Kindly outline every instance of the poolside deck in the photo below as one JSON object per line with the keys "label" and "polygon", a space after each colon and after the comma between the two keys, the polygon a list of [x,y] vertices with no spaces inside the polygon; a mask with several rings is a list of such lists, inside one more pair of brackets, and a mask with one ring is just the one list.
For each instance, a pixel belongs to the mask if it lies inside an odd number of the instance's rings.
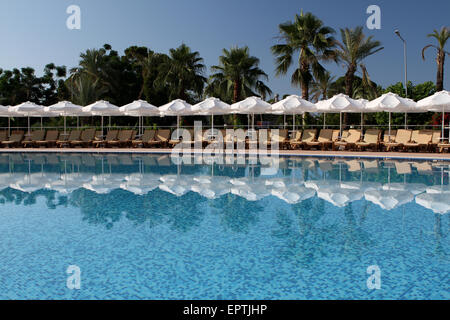
{"label": "poolside deck", "polygon": [[[450,161],[450,153],[424,153],[402,152],[366,152],[344,151],[325,151],[303,150],[279,150],[278,154],[281,156],[303,156],[326,157],[337,157],[360,158],[405,159],[441,160],[446,160]],[[146,154],[168,154],[172,153],[173,149],[153,148],[152,149],[148,148],[5,148],[0,149],[0,153],[123,153]],[[194,154],[204,153],[206,150],[193,150]],[[245,150],[245,154],[254,154],[254,151]]]}

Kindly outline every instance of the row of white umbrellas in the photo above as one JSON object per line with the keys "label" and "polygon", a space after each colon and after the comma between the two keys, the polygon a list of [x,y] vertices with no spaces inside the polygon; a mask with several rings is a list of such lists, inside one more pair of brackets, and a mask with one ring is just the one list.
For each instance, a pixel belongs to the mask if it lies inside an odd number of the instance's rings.
{"label": "row of white umbrellas", "polygon": [[313,180],[297,182],[289,177],[261,178],[250,177],[232,178],[223,176],[193,175],[159,175],[151,173],[133,173],[126,176],[120,174],[104,173],[95,175],[84,173],[66,173],[62,174],[38,172],[39,173],[6,173],[0,175],[2,183],[0,189],[9,187],[24,192],[34,192],[41,189],[49,189],[65,194],[70,193],[80,188],[84,188],[100,194],[106,194],[116,189],[123,189],[138,195],[144,195],[158,188],[179,197],[191,191],[209,199],[215,199],[229,193],[242,197],[249,201],[257,201],[269,196],[274,196],[290,204],[295,204],[316,196],[338,207],[344,207],[355,201],[364,199],[379,206],[385,210],[391,210],[412,201],[437,213],[444,214],[450,211],[450,203],[448,199],[450,188],[446,185],[427,186],[417,183],[389,183],[383,184],[376,182]]}
{"label": "row of white umbrellas", "polygon": [[[184,100],[176,99],[158,108],[141,99],[121,107],[116,106],[106,101],[101,100],[84,107],[66,101],[62,101],[48,107],[44,107],[31,102],[27,102],[11,107],[0,106],[0,117],[21,117],[86,116],[101,116],[103,121],[103,116],[134,116],[140,118],[148,116],[177,116],[177,129],[179,125],[179,117],[191,115],[208,115],[243,114],[252,115],[252,128],[255,114],[265,114],[296,115],[308,112],[323,113],[340,113],[342,118],[342,113],[355,113],[388,112],[390,117],[392,112],[401,113],[428,112],[450,112],[450,92],[444,90],[417,102],[389,92],[372,101],[368,101],[363,99],[355,100],[343,94],[339,94],[329,99],[320,101],[315,104],[305,100],[298,96],[292,95],[274,104],[270,104],[258,97],[249,97],[242,101],[230,105],[216,98],[212,97],[192,106]],[[441,130],[445,128],[443,122]],[[295,130],[295,121],[293,123]]]}

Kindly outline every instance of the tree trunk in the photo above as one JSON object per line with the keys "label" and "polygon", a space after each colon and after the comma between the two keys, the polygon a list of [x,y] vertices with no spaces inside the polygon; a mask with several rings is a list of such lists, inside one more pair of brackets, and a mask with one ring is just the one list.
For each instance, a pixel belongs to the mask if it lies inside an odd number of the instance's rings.
{"label": "tree trunk", "polygon": [[[232,103],[236,103],[239,101],[240,95],[240,81],[239,79],[235,79],[234,81],[233,88],[233,94]],[[233,114],[233,123],[236,127],[237,123],[237,114]]]}
{"label": "tree trunk", "polygon": [[439,50],[437,54],[437,66],[438,66],[437,70],[436,89],[438,92],[443,90],[444,71],[444,67],[445,53],[443,50]]}
{"label": "tree trunk", "polygon": [[[349,96],[351,98],[353,94],[353,87],[354,77],[356,70],[357,66],[354,64],[350,64],[347,71],[345,75],[345,94]],[[347,126],[348,120],[348,113],[344,113],[343,122],[343,126],[344,130]]]}
{"label": "tree trunk", "polygon": [[309,81],[305,80],[306,77],[303,75],[306,75],[308,72],[310,67],[308,63],[302,62],[300,65],[300,72],[303,76],[303,79],[301,80],[302,98],[309,101]]}

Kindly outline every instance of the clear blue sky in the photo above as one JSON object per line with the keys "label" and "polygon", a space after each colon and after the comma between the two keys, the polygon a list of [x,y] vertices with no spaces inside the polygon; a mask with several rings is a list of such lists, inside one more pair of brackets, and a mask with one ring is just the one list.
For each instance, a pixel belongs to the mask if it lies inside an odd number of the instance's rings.
{"label": "clear blue sky", "polygon": [[[269,85],[275,93],[299,93],[299,89],[291,87],[289,76],[277,78],[274,74],[274,60],[269,47],[275,43],[278,32],[278,24],[292,19],[301,9],[312,12],[334,29],[365,25],[367,17],[366,8],[373,3],[381,7],[381,30],[368,30],[365,26],[365,33],[381,41],[385,49],[365,61],[372,80],[384,86],[403,80],[403,45],[393,32],[397,27],[408,44],[408,79],[416,83],[430,80],[434,82],[436,76],[435,51],[429,50],[424,63],[421,57],[421,47],[435,42],[425,36],[433,30],[450,24],[450,0],[405,1],[383,1],[347,0],[343,1],[321,0],[302,1],[298,0],[229,0],[225,1],[211,0],[131,0],[125,1],[97,0],[93,1],[81,0],[16,0],[0,2],[0,68],[7,69],[15,67],[32,66],[40,75],[45,64],[51,62],[71,68],[78,64],[80,52],[108,43],[121,53],[130,45],[143,45],[160,52],[167,52],[171,48],[179,46],[183,42],[200,53],[208,67],[216,63],[222,49],[235,45],[248,45],[251,53],[261,59],[261,67],[269,76]],[[81,30],[70,30],[66,28],[67,8],[71,3],[81,7]],[[344,74],[344,68],[335,64],[330,64],[326,66],[336,77]],[[450,59],[447,60],[444,88],[450,89]],[[446,49],[450,51],[450,43]]]}

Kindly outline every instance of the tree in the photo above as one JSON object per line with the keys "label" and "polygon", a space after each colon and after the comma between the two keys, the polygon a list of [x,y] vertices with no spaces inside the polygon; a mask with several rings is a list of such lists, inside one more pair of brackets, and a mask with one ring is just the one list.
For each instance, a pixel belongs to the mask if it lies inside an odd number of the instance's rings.
{"label": "tree", "polygon": [[310,13],[303,14],[301,11],[301,14],[295,16],[294,22],[289,22],[279,25],[280,38],[284,43],[278,44],[271,47],[272,52],[276,57],[276,74],[277,76],[286,74],[293,63],[294,55],[299,51],[298,63],[299,65],[292,75],[291,80],[292,85],[300,85],[302,92],[302,98],[308,100],[309,98],[309,86],[313,79],[313,74],[316,79],[322,78],[325,74],[325,70],[320,62],[333,60],[337,57],[334,50],[335,40],[332,35],[336,32],[331,28],[323,25],[322,21]]}
{"label": "tree", "polygon": [[345,92],[349,97],[353,96],[353,83],[355,75],[357,71],[358,65],[362,66],[363,70],[367,73],[366,69],[362,63],[365,58],[383,49],[384,48],[379,46],[382,44],[378,41],[374,41],[372,36],[367,37],[363,34],[363,26],[359,26],[354,29],[344,28],[346,29],[340,29],[342,42],[337,41],[338,49],[336,50],[338,61],[343,63],[347,69],[345,75]]}
{"label": "tree", "polygon": [[438,46],[430,44],[426,46],[422,49],[422,57],[425,61],[425,50],[431,47],[436,48],[437,52],[436,62],[437,64],[436,91],[443,91],[444,72],[445,54],[450,55],[450,53],[444,50],[447,41],[450,37],[450,32],[448,28],[442,27],[440,31],[434,30],[433,33],[427,35],[427,37],[431,37],[436,39],[438,43]]}
{"label": "tree", "polygon": [[261,79],[268,79],[267,74],[259,68],[259,58],[250,55],[248,47],[233,47],[229,50],[225,49],[222,50],[223,54],[219,58],[219,64],[211,67],[213,73],[209,79],[209,83],[206,89],[206,94],[220,97],[222,100],[235,103],[247,97],[258,95],[265,99],[267,95],[271,95],[272,91]]}
{"label": "tree", "polygon": [[183,44],[178,47],[179,48],[169,50],[169,59],[161,64],[158,69],[158,77],[155,83],[158,87],[168,86],[170,90],[170,100],[178,98],[192,102],[201,95],[207,79],[204,76],[205,65],[203,64],[203,60],[200,56],[199,52],[195,51],[193,52],[187,45]]}
{"label": "tree", "polygon": [[315,79],[313,83],[311,88],[312,100],[318,101],[322,99],[326,99],[328,98],[328,94],[333,90],[333,86],[335,77],[331,76],[330,72],[326,71],[323,77],[319,79]]}

